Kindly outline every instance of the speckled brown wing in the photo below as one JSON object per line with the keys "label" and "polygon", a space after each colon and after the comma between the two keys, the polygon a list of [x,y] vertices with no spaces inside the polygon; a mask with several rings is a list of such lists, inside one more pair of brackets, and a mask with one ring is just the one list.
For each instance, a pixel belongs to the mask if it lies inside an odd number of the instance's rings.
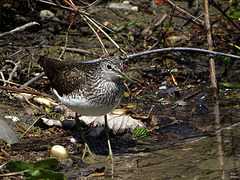
{"label": "speckled brown wing", "polygon": [[82,86],[86,80],[86,75],[85,71],[88,70],[80,63],[70,63],[63,61],[56,60],[43,57],[39,57],[41,58],[37,61],[43,68],[50,82],[52,88],[56,89],[60,96],[64,94],[68,94],[77,89],[79,89],[78,90],[82,88]]}

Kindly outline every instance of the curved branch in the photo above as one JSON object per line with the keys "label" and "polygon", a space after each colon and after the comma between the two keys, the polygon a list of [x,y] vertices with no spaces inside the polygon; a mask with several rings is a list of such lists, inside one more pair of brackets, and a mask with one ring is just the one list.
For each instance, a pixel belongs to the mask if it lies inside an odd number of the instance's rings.
{"label": "curved branch", "polygon": [[122,59],[133,58],[140,56],[147,55],[155,53],[157,53],[171,51],[191,51],[204,53],[209,54],[224,56],[237,59],[240,59],[240,56],[234,55],[229,54],[220,52],[212,51],[203,49],[183,47],[173,47],[169,48],[157,49],[155,50],[147,51],[139,53],[135,53],[135,54],[128,55],[128,57],[121,56]]}

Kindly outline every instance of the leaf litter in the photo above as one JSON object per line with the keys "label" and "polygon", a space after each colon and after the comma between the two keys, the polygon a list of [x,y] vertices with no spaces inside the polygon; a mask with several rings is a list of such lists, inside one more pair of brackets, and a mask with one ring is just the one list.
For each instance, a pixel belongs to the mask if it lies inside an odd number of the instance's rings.
{"label": "leaf litter", "polygon": [[[128,83],[128,89],[119,107],[121,115],[109,115],[109,125],[112,133],[111,137],[114,153],[144,151],[157,149],[154,144],[160,143],[165,149],[170,144],[183,139],[204,136],[209,136],[208,130],[211,130],[211,125],[203,126],[199,123],[194,122],[195,118],[212,114],[208,106],[212,99],[209,81],[208,64],[206,57],[188,52],[174,52],[169,54],[153,55],[125,62],[125,71],[133,76],[143,88],[142,90],[132,84]],[[21,140],[10,148],[4,141],[1,146],[10,156],[0,155],[5,162],[13,158],[37,161],[38,157],[35,152],[43,152],[42,157],[46,158],[50,157],[49,148],[56,144],[62,144],[76,156],[70,157],[73,161],[69,168],[79,167],[78,163],[84,166],[78,157],[81,153],[82,141],[74,125],[74,121],[68,117],[74,118],[74,114],[65,108],[55,108],[60,104],[53,99],[34,95],[14,93],[4,90],[1,95],[3,114],[21,119],[19,124],[11,123],[17,125],[18,133],[25,131],[26,133]],[[43,46],[56,45],[64,45],[63,36],[58,36],[58,32],[63,28],[65,33],[66,27],[57,24],[53,26],[46,18],[43,22],[47,27],[47,32],[44,28],[37,32],[42,36],[37,36],[23,32],[19,35],[14,35],[5,42],[15,42],[13,38],[20,40],[15,43],[25,42],[23,49],[16,55],[9,58],[8,53],[13,54],[16,50],[3,42],[4,49],[1,55],[1,76],[23,85],[37,73],[41,72],[33,55],[41,54],[45,51],[54,56],[60,52],[57,48],[52,47],[43,50],[37,46],[33,53],[32,47],[42,42],[48,42]],[[141,28],[147,20],[139,18],[133,19],[123,24],[121,20],[117,20],[119,24],[115,29],[119,30],[121,34],[128,36],[131,43],[140,51],[150,48],[155,44],[159,44],[162,28],[161,26],[153,27],[149,21],[149,27]],[[84,130],[95,152],[106,155],[106,140],[103,134],[103,118],[81,117]],[[162,29],[167,29],[165,36],[167,46],[186,45],[205,46],[202,40],[205,38],[204,30],[196,26],[190,26],[189,33],[181,34],[166,26]],[[238,61],[232,62],[219,58],[217,66],[223,66],[225,70],[220,69],[221,93],[226,97],[235,97],[239,94],[238,85],[228,80],[227,72],[234,71],[233,81],[238,80]],[[225,21],[220,21],[225,32],[231,33],[232,40],[220,30],[214,32],[221,38],[216,40],[216,49],[237,54],[237,46],[233,46],[238,38],[239,34],[233,33]],[[88,39],[81,38],[81,40],[73,37],[68,40],[73,47],[85,43],[85,48],[97,52],[94,42]],[[51,93],[47,79],[42,79],[35,82],[31,86],[41,92]],[[140,12],[154,20],[149,12],[150,6],[145,5]],[[140,34],[148,28],[150,33],[144,39],[144,45]],[[80,55],[65,54],[76,60]],[[88,30],[81,29],[81,33],[91,35]],[[26,132],[26,131],[35,120],[37,122]],[[133,13],[129,12],[129,18],[132,18]],[[12,6],[3,6],[8,7],[10,11]],[[89,58],[86,54],[83,59]],[[77,140],[71,143],[72,138]],[[78,32],[73,29],[73,34]],[[238,15],[234,12],[233,17]],[[61,11],[54,9],[57,13]],[[45,116],[39,118],[40,114]],[[20,17],[17,23],[21,22]],[[89,176],[95,173],[92,171]],[[19,61],[24,57],[24,61]],[[70,113],[65,114],[66,110]]]}

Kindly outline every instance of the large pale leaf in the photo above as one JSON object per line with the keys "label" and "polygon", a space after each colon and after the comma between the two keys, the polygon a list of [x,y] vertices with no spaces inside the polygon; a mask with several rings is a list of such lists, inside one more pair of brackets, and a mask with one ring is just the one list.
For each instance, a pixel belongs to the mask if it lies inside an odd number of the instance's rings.
{"label": "large pale leaf", "polygon": [[[141,127],[142,127],[142,125],[139,120],[135,119],[134,120],[131,116],[125,115],[114,115],[108,114],[107,117],[108,126],[113,132],[113,134],[117,135],[129,132]],[[94,116],[83,116],[79,118],[82,120],[87,124],[91,124],[98,129],[97,132],[95,132],[96,135],[100,133],[104,130],[103,126],[105,122],[104,120],[104,116],[92,117]]]}

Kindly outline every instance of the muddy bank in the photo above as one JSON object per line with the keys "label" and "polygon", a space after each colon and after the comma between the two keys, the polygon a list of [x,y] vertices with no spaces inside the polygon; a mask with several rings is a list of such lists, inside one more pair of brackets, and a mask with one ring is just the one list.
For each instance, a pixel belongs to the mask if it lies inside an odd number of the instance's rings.
{"label": "muddy bank", "polygon": [[[239,165],[236,160],[239,156],[239,148],[237,144],[239,137],[237,131],[239,119],[239,60],[216,56],[216,65],[219,95],[217,104],[212,96],[211,85],[209,75],[208,58],[205,54],[189,52],[170,52],[159,54],[154,54],[124,61],[125,72],[144,88],[142,89],[129,82],[125,82],[128,86],[121,104],[117,108],[123,114],[142,122],[146,127],[137,131],[117,129],[124,133],[117,134],[111,131],[111,141],[116,160],[114,175],[118,178],[171,178],[175,179],[192,178],[239,178]],[[38,25],[31,26],[23,30],[0,37],[0,66],[1,86],[19,89],[24,84],[44,71],[37,63],[39,56],[43,56],[56,59],[61,55],[65,46],[68,48],[61,58],[64,60],[79,61],[91,60],[107,55],[102,49],[98,38],[81,16],[75,16],[74,12],[39,1],[1,1],[0,6],[0,33],[6,32],[30,22],[37,22]],[[93,123],[84,126],[84,130],[92,150],[97,154],[97,161],[88,156],[84,161],[80,160],[84,146],[76,127],[62,127],[54,125],[47,125],[40,121],[40,117],[58,120],[74,119],[73,113],[57,105],[61,104],[54,97],[50,96],[50,105],[37,100],[37,95],[25,95],[17,91],[1,89],[0,94],[1,102],[0,109],[1,119],[13,130],[12,135],[19,138],[24,134],[21,140],[14,145],[9,146],[7,142],[1,140],[1,163],[7,162],[12,159],[36,162],[51,157],[50,148],[56,144],[60,144],[66,148],[70,154],[68,160],[60,162],[60,166],[55,172],[63,172],[68,179],[84,178],[93,175],[107,177],[111,172],[111,165],[103,161],[108,153],[106,139],[104,133],[94,138],[88,135],[102,128]],[[137,7],[138,11],[119,9],[113,9],[109,7],[112,2],[103,1],[86,9],[86,13],[98,22],[116,31],[119,37],[108,29],[103,28],[122,50],[121,52],[103,33],[92,24],[110,56],[116,56],[123,55],[123,50],[126,54],[167,47],[194,47],[207,49],[206,32],[203,26],[188,20],[187,16],[178,12],[165,3],[141,0],[137,2],[130,2],[130,6]],[[239,31],[225,18],[219,18],[222,14],[211,5],[210,11],[212,22],[216,21],[213,25],[214,50],[237,55],[239,43]],[[177,5],[193,15],[204,21],[204,12],[203,1],[194,1],[190,9],[187,1],[174,1]],[[43,77],[28,86],[27,90],[52,95],[48,79]],[[220,110],[220,122],[216,121],[215,107],[218,103]],[[223,10],[228,6],[227,2],[218,2]],[[232,12],[239,7],[234,3],[231,7]],[[25,135],[24,133],[35,121],[39,122],[31,127]],[[15,122],[8,116],[16,117],[20,120]],[[67,6],[65,2],[60,1],[61,5]],[[6,168],[1,172],[10,173]],[[80,6],[86,6],[81,4],[74,3]],[[47,99],[45,95],[41,96]]]}

